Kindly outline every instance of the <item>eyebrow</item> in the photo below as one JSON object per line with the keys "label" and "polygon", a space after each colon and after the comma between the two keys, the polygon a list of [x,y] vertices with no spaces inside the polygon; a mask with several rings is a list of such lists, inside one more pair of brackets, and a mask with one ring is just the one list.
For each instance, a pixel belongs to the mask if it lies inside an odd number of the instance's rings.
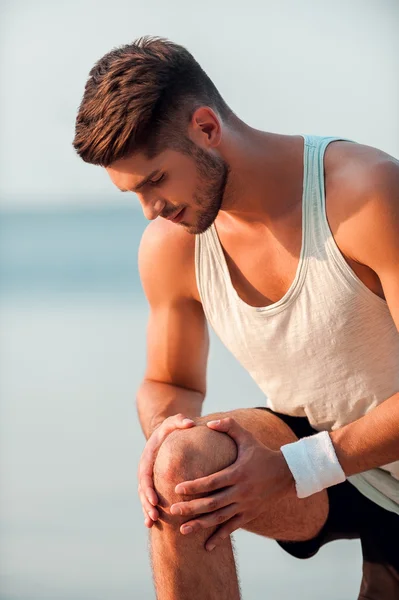
{"label": "eyebrow", "polygon": [[159,168],[153,171],[145,177],[131,190],[123,189],[119,188],[121,192],[126,192],[130,191],[135,193],[140,189],[146,185],[160,170]]}

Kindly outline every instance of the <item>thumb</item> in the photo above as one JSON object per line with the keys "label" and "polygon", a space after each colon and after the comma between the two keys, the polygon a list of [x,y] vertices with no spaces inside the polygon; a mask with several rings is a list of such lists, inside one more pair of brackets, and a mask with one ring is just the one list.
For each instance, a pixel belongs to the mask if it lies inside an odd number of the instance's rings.
{"label": "thumb", "polygon": [[212,429],[228,434],[237,444],[243,444],[249,440],[250,433],[240,425],[231,417],[226,418],[207,422],[207,426]]}

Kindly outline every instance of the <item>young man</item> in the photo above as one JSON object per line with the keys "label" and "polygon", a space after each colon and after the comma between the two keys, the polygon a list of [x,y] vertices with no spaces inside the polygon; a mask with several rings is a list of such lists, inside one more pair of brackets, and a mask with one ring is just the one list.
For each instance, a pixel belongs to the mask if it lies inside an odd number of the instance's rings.
{"label": "young man", "polygon": [[[230,535],[238,527],[272,538],[296,558],[313,556],[323,544],[335,539],[361,538],[364,561],[360,598],[392,600],[399,598],[399,323],[399,164],[395,159],[374,148],[331,138],[276,135],[252,129],[233,113],[189,51],[164,39],[144,38],[105,55],[91,70],[77,118],[74,146],[84,161],[105,167],[113,183],[123,191],[136,192],[146,217],[152,221],[143,236],[139,257],[141,278],[151,309],[148,331],[148,361],[146,374],[138,394],[138,412],[147,441],[139,467],[139,489],[146,525],[151,528],[152,561],[159,600],[238,599],[239,591]],[[265,392],[265,407],[254,408],[246,397],[241,410],[201,417],[201,406],[205,396],[208,341],[206,320]]]}

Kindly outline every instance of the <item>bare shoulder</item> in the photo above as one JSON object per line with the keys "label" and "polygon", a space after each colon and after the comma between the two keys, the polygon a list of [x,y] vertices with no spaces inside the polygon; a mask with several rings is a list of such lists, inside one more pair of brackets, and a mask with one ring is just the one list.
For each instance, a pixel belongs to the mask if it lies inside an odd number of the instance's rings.
{"label": "bare shoulder", "polygon": [[342,203],[350,208],[350,204],[354,203],[358,208],[373,198],[380,197],[394,191],[399,182],[399,160],[377,148],[355,143],[340,141],[329,145],[326,151],[325,160],[325,171],[326,191],[337,197],[342,197]]}
{"label": "bare shoulder", "polygon": [[[339,247],[345,255],[363,264],[370,265],[370,256],[382,243],[382,238],[390,230],[392,235],[399,234],[399,161],[381,150],[368,146],[346,142],[333,142],[327,149],[325,159],[325,180],[327,217],[332,231]],[[391,230],[395,223],[396,231]]]}
{"label": "bare shoulder", "polygon": [[195,236],[188,233],[181,227],[162,218],[158,218],[151,222],[147,227],[142,237],[139,250],[139,271],[144,290],[149,300],[158,294],[166,294],[170,297],[177,296],[199,300],[195,275]]}

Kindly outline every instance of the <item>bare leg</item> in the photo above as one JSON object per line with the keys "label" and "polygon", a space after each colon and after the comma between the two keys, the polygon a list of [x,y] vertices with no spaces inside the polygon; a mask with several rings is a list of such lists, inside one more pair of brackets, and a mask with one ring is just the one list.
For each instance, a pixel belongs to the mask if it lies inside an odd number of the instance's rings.
{"label": "bare leg", "polygon": [[[212,415],[198,419],[199,426],[191,429],[175,431],[167,438],[161,447],[155,465],[155,486],[161,499],[161,519],[151,529],[152,559],[158,600],[238,600],[240,595],[231,542],[229,538],[212,552],[207,552],[203,546],[213,531],[209,529],[186,537],[179,532],[180,525],[188,518],[169,515],[169,508],[172,504],[187,498],[175,494],[174,489],[178,482],[189,480],[216,472],[234,462],[236,458],[236,446],[232,439],[225,434],[210,430],[202,425],[212,418],[232,416],[263,443],[274,449],[297,438],[290,429],[277,417],[267,412],[254,409],[244,409]],[[303,540],[312,538],[322,527],[327,517],[328,503],[326,491],[300,501],[293,493],[275,506],[265,506],[265,512],[246,527],[250,532],[281,540]]]}
{"label": "bare leg", "polygon": [[158,600],[239,600],[240,596],[234,558],[230,538],[213,553],[205,551],[204,545],[212,530],[208,530],[194,535],[183,536],[179,529],[185,519],[170,515],[169,508],[172,504],[187,497],[175,494],[174,489],[178,482],[212,473],[226,467],[236,460],[236,445],[227,435],[212,431],[205,427],[197,427],[194,435],[184,435],[190,431],[177,431],[169,435],[161,447],[156,461],[154,477],[155,485],[160,501],[161,519],[151,528],[152,563]]}

